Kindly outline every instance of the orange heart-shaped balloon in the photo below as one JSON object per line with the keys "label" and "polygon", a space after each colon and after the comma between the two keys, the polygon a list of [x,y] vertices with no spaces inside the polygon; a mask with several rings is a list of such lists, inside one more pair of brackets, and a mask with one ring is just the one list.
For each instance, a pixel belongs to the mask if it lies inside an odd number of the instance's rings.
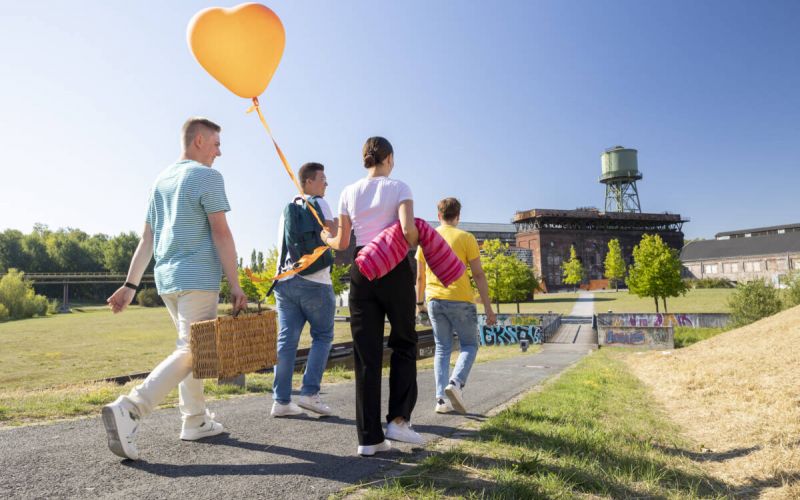
{"label": "orange heart-shaped balloon", "polygon": [[187,31],[188,44],[196,59],[204,69],[233,93],[244,98],[258,97],[267,87],[280,61],[285,45],[285,32],[279,17],[270,9],[257,3],[247,3],[229,9],[216,7],[206,9],[197,13],[190,22]]}

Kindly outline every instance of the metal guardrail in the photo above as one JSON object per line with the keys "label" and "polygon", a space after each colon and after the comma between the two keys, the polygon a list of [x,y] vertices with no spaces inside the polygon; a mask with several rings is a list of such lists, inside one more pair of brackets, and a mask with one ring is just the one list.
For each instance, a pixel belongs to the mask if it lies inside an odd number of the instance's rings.
{"label": "metal guardrail", "polygon": [[543,343],[547,343],[552,336],[557,332],[561,325],[561,321],[562,317],[560,314],[549,314],[543,316],[541,325],[542,331],[542,338]]}
{"label": "metal guardrail", "polygon": [[[125,281],[127,277],[127,273],[24,273],[24,279],[39,284],[90,284],[113,283],[120,283]],[[154,283],[154,274],[153,273],[143,275],[141,282]],[[1,279],[6,274],[0,274]]]}

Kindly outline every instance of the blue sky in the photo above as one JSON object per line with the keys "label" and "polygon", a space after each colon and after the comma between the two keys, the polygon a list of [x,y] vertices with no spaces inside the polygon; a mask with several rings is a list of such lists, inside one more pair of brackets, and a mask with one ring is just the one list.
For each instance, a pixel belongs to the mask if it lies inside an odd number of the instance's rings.
{"label": "blue sky", "polygon": [[[396,176],[413,187],[417,215],[434,219],[436,201],[448,195],[462,199],[462,221],[508,222],[517,209],[603,206],[603,186],[598,183],[601,151],[618,144],[639,149],[640,195],[643,211],[679,213],[692,220],[683,227],[687,237],[711,237],[719,231],[800,221],[797,199],[800,154],[800,1],[554,1],[478,2],[276,1],[267,3],[282,19],[287,35],[284,57],[261,102],[274,134],[295,168],[307,161],[324,162],[330,183],[328,198],[334,206],[342,187],[364,175],[359,152],[366,137],[383,134],[396,146]],[[223,174],[233,211],[228,216],[241,255],[274,245],[278,214],[294,190],[255,115],[245,115],[248,102],[230,93],[196,64],[185,42],[188,19],[204,7],[236,5],[201,2],[36,2],[6,4],[1,15],[0,136],[3,148],[0,230],[11,227],[29,233],[35,222],[110,234],[142,229],[148,190],[157,173],[179,156],[179,127],[189,115],[204,115],[223,125],[222,156],[215,165]]]}

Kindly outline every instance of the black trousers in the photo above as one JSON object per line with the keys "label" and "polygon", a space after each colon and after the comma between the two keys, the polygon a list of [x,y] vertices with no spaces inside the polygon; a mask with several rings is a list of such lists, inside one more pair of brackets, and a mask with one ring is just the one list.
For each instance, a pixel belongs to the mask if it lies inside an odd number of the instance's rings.
{"label": "black trousers", "polygon": [[413,272],[409,261],[406,259],[384,277],[370,282],[360,272],[356,264],[352,264],[350,274],[349,304],[351,317],[351,329],[354,345],[354,357],[356,388],[356,416],[359,445],[376,445],[384,440],[381,417],[381,376],[385,317],[389,319],[391,326],[388,345],[391,349],[387,422],[399,416],[409,421],[417,399],[416,361],[417,353],[417,337],[415,329],[415,293]]}

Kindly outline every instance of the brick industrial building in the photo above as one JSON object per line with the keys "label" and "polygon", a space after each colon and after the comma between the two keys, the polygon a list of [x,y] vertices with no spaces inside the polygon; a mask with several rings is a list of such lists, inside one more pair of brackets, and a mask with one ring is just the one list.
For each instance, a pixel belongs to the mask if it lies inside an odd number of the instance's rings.
{"label": "brick industrial building", "polygon": [[682,224],[687,221],[679,215],[666,213],[656,214],[646,213],[604,212],[594,209],[560,210],[546,209],[533,209],[516,213],[513,220],[517,228],[516,246],[531,250],[534,268],[548,290],[553,291],[566,286],[563,282],[562,262],[569,259],[570,247],[574,245],[577,254],[583,265],[587,280],[603,280],[604,262],[608,249],[608,241],[618,238],[625,263],[631,265],[633,247],[638,244],[644,234],[658,234],[670,247],[681,250],[684,240]]}

